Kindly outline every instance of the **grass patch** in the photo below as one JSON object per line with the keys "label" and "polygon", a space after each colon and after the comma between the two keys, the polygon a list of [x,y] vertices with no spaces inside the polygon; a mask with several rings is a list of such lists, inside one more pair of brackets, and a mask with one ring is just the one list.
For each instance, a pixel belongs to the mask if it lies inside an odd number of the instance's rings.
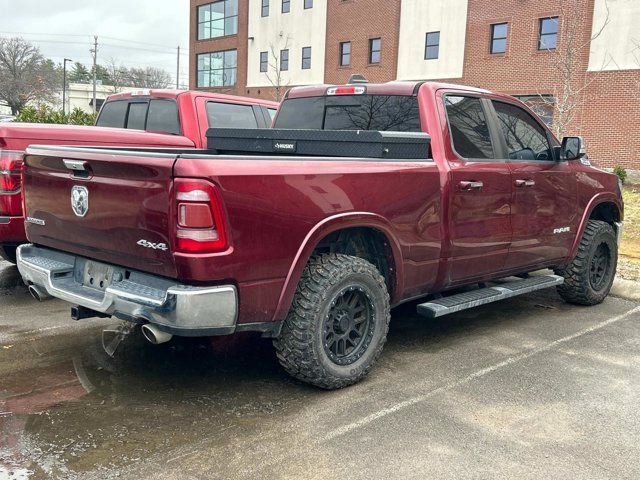
{"label": "grass patch", "polygon": [[635,185],[624,187],[623,195],[625,206],[625,214],[623,236],[620,248],[620,258],[619,262],[618,275],[624,278],[632,280],[640,280],[640,186]]}

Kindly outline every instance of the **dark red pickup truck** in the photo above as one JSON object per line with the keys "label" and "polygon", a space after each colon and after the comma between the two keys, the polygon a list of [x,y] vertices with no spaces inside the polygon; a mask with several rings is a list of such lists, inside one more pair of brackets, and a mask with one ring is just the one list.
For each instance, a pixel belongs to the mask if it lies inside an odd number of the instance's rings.
{"label": "dark red pickup truck", "polygon": [[[18,249],[18,268],[36,298],[54,296],[71,302],[74,319],[110,315],[141,324],[146,337],[155,344],[170,340],[172,335],[196,336],[258,331],[272,338],[281,363],[292,376],[324,388],[339,388],[363,379],[381,353],[387,334],[391,307],[422,297],[418,312],[434,317],[555,285],[568,302],[589,305],[601,302],[609,292],[615,274],[623,208],[618,178],[589,165],[580,137],[568,137],[560,144],[538,118],[514,98],[477,89],[437,83],[401,83],[307,87],[290,90],[276,117],[275,130],[208,131],[211,149],[175,151],[139,149],[129,151],[32,146],[27,152],[23,177],[26,194],[27,235],[32,243]],[[548,267],[556,273],[529,274]]]}
{"label": "dark red pickup truck", "polygon": [[97,127],[9,123],[0,123],[0,256],[15,263],[15,247],[26,241],[20,184],[20,167],[24,151],[30,144],[75,145],[94,145],[123,147],[204,148],[207,142],[205,133],[210,126],[220,126],[240,128],[265,128],[270,126],[278,105],[274,102],[225,95],[175,90],[142,90],[136,93],[115,94],[109,97],[103,106],[96,122]]}

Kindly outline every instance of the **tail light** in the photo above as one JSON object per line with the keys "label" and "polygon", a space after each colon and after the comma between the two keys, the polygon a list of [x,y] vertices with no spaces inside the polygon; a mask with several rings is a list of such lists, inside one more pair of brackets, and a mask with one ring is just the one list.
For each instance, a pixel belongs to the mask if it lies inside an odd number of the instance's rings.
{"label": "tail light", "polygon": [[4,150],[0,149],[0,215],[18,216],[22,214],[22,209],[20,197],[21,183],[21,175],[23,159],[23,152]]}
{"label": "tail light", "polygon": [[176,251],[190,253],[208,253],[224,251],[228,248],[228,243],[220,194],[214,185],[204,180],[190,179],[176,179],[174,184],[177,216],[176,245]]}

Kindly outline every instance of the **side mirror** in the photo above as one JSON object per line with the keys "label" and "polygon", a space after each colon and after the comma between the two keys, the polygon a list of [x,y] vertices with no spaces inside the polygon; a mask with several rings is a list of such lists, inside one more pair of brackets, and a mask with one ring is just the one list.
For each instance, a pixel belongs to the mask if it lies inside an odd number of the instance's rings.
{"label": "side mirror", "polygon": [[564,160],[577,160],[587,155],[586,148],[583,138],[579,136],[573,136],[571,137],[564,137],[562,141],[561,154],[561,158]]}

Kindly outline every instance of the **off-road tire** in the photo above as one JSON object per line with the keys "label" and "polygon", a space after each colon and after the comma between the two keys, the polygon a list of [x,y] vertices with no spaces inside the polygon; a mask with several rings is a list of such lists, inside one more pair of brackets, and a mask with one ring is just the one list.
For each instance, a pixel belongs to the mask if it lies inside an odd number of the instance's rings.
{"label": "off-road tire", "polygon": [[[615,276],[618,255],[616,235],[611,225],[605,222],[597,220],[589,220],[580,242],[576,256],[568,266],[555,269],[555,273],[565,278],[564,283],[556,288],[561,296],[565,301],[570,303],[589,306],[601,303],[609,293]],[[608,259],[601,281],[594,286],[592,279],[592,268],[599,248],[606,251]]]}
{"label": "off-road tire", "polygon": [[[306,266],[294,297],[292,305],[280,334],[274,341],[277,356],[284,369],[295,378],[324,389],[337,389],[356,383],[366,376],[382,352],[388,331],[390,316],[390,301],[384,278],[373,264],[361,258],[340,254],[324,254],[312,258]],[[337,302],[354,289],[361,298],[366,299],[367,335],[351,355],[350,363],[345,365],[336,363],[347,361],[349,357],[332,360],[326,335],[330,327]]]}
{"label": "off-road tire", "polygon": [[16,253],[17,247],[15,246],[0,246],[0,258],[1,258],[13,264],[16,264]]}

